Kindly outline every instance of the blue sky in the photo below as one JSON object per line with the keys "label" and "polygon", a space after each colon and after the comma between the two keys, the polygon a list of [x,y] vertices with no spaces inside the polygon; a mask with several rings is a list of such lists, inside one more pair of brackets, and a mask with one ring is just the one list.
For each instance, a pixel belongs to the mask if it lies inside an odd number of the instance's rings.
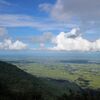
{"label": "blue sky", "polygon": [[[61,33],[59,32],[71,33],[72,28],[73,29],[80,30],[81,35],[82,33],[82,38],[85,38],[88,42],[99,40],[100,38],[100,13],[99,15],[100,7],[100,1],[96,0],[76,0],[78,1],[72,0],[26,0],[0,0],[0,40],[1,46],[0,48],[5,49],[5,47],[1,45],[6,44],[5,41],[6,39],[10,40],[9,45],[13,44],[12,48],[17,48],[16,45],[22,46],[20,45],[26,44],[27,44],[28,48],[34,49],[39,48],[45,49],[46,48],[50,48],[56,45],[59,45],[57,41],[54,43],[53,41],[54,37],[56,41],[56,37]],[[19,45],[21,44],[19,43],[23,43],[24,44]],[[21,47],[25,48],[24,47],[25,45]],[[8,48],[7,46],[6,49]],[[91,2],[91,6],[90,4]],[[16,42],[17,40],[17,44]]]}

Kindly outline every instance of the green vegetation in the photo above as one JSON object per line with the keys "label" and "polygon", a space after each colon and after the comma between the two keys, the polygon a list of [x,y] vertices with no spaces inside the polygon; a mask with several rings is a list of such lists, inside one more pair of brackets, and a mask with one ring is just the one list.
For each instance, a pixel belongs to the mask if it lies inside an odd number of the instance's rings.
{"label": "green vegetation", "polygon": [[[25,68],[25,66],[21,66],[19,67],[27,72],[33,74],[31,75],[36,75],[40,77],[43,76],[41,77],[46,77],[56,79],[69,80],[76,83],[82,87],[83,87],[87,88],[85,87],[93,88],[95,89],[100,88],[100,64],[51,64],[53,65],[48,64],[44,64],[30,63],[31,64],[27,64]],[[84,80],[79,80],[77,79],[81,78]],[[88,84],[86,84],[86,81],[88,81]]]}
{"label": "green vegetation", "polygon": [[[0,61],[0,100],[99,100],[100,98],[100,91],[99,89],[95,90],[91,89],[83,89],[74,83],[66,80],[46,78],[43,78],[37,77],[33,75],[29,74],[24,71],[20,69],[15,65],[10,64],[5,62]],[[79,78],[78,81],[84,81],[88,83],[89,82],[81,78]],[[60,69],[58,70],[62,70],[64,69]],[[36,66],[35,64],[34,68]],[[41,67],[43,67],[42,65]],[[44,69],[46,69],[45,67]],[[53,68],[52,70],[54,70]]]}
{"label": "green vegetation", "polygon": [[[80,91],[80,87],[73,83],[67,81],[57,80],[42,78],[38,78],[35,76],[33,76],[29,74],[18,68],[14,65],[8,64],[10,63],[2,62],[0,60],[0,100],[34,100],[34,98],[36,98],[35,100],[57,100],[53,98],[58,97],[65,93],[69,94],[69,90],[71,90],[75,92],[78,91]],[[44,99],[39,99],[42,98]],[[23,98],[25,99],[22,99]]]}

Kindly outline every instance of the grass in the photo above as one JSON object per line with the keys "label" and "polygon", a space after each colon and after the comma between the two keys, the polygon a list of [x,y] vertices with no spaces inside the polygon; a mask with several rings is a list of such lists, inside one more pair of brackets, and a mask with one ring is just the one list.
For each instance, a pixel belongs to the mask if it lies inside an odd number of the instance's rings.
{"label": "grass", "polygon": [[100,88],[100,64],[66,64],[68,65],[60,64],[53,64],[49,65],[51,64],[46,65],[34,63],[30,63],[32,64],[27,64],[25,68],[25,66],[21,67],[23,66],[19,67],[23,69],[27,72],[32,74],[33,75],[37,75],[39,77],[45,77],[57,79],[63,79],[67,80],[74,81],[78,84],[81,85],[82,84],[79,84],[80,83],[74,80],[76,80],[80,77],[81,77],[86,80],[89,80],[89,84],[88,87],[96,88],[94,89]]}
{"label": "grass", "polygon": [[[74,92],[73,93],[81,92],[82,94],[82,91],[79,86],[74,83],[68,81],[56,80],[45,78],[35,77],[37,76],[31,75],[29,74],[19,68],[15,65],[13,65],[9,63],[1,61],[0,62],[0,100],[60,100],[57,98],[61,98],[63,97],[63,94],[69,95],[71,94],[70,90]],[[31,69],[33,68],[32,66]],[[40,67],[42,67],[41,65]],[[36,68],[38,68],[37,66]],[[60,99],[62,100],[64,99]]]}

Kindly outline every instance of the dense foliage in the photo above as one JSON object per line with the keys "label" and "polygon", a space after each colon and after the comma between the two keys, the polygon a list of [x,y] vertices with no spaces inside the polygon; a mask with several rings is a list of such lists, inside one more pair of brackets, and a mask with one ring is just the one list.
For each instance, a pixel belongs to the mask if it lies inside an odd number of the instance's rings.
{"label": "dense foliage", "polygon": [[0,100],[100,100],[100,90],[82,89],[80,87],[73,83],[68,81],[62,80],[51,79],[41,78],[34,76],[31,75],[18,68],[17,67],[17,66],[1,61],[0,62]]}

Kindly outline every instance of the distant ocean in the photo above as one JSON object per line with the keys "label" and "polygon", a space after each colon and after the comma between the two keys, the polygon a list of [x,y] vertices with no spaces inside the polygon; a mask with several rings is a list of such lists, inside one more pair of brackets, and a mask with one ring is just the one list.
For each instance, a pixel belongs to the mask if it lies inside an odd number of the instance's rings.
{"label": "distant ocean", "polygon": [[73,51],[75,52],[71,51],[6,51],[8,52],[4,51],[0,51],[0,60],[15,61],[15,60],[22,61],[33,61],[39,63],[56,63],[54,62],[59,63],[95,63],[100,64],[100,52],[79,52]]}

